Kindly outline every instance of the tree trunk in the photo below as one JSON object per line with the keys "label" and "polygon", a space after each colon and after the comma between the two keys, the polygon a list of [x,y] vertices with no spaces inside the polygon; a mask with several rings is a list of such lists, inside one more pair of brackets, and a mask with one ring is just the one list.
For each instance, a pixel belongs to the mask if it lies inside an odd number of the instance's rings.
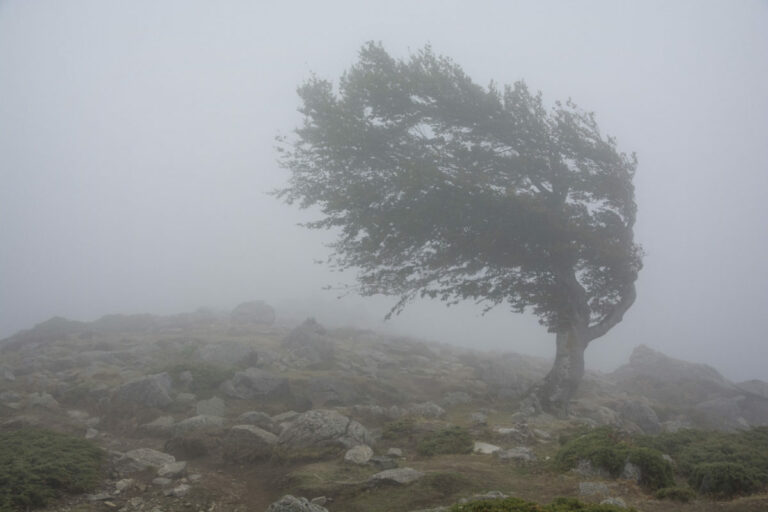
{"label": "tree trunk", "polygon": [[577,390],[584,373],[584,352],[589,342],[587,334],[580,329],[570,329],[556,334],[556,354],[554,364],[552,368],[541,384],[532,389],[532,394],[538,408],[561,417],[567,416],[570,401]]}

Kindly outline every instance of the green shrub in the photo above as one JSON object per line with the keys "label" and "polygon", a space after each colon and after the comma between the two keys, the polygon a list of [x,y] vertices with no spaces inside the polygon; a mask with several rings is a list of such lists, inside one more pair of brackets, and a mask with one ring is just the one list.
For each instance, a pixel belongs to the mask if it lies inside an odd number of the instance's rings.
{"label": "green shrub", "polygon": [[555,461],[560,469],[566,471],[577,466],[580,460],[587,460],[595,467],[604,469],[613,477],[619,477],[627,461],[639,466],[641,472],[641,478],[639,483],[645,487],[652,490],[672,485],[674,481],[672,468],[668,462],[663,459],[661,452],[652,448],[636,446],[630,437],[610,427],[601,427],[571,438],[557,453]]}
{"label": "green shrub", "polygon": [[642,447],[630,447],[628,450],[627,461],[638,466],[641,471],[641,477],[639,483],[646,488],[653,490],[668,487],[674,484],[674,477],[672,468],[668,461],[663,459],[662,454],[656,450]]}
{"label": "green shrub", "polygon": [[620,474],[627,457],[627,444],[624,436],[614,429],[609,427],[601,427],[569,438],[558,452],[555,459],[557,466],[562,470],[566,471],[576,467],[581,460],[589,460],[594,467],[603,468],[614,476]]}
{"label": "green shrub", "polygon": [[22,511],[44,506],[51,500],[63,493],[80,493],[90,490],[97,484],[99,477],[99,469],[103,455],[102,451],[91,442],[54,432],[38,429],[26,429],[0,432],[0,512]]}
{"label": "green shrub", "polygon": [[416,450],[419,454],[428,456],[442,454],[459,454],[470,453],[473,448],[473,443],[470,435],[467,429],[457,426],[453,426],[440,430],[428,436],[419,443]]}
{"label": "green shrub", "polygon": [[676,462],[678,471],[687,478],[691,486],[700,493],[723,498],[755,492],[768,485],[768,428],[760,427],[748,431],[736,432],[722,432],[695,430],[683,430],[673,433],[667,433],[652,437],[644,437],[637,439],[638,443],[668,453]]}
{"label": "green shrub", "polygon": [[382,433],[382,438],[388,440],[397,440],[409,438],[415,434],[416,426],[416,421],[412,418],[404,418],[399,420],[385,424]]}
{"label": "green shrub", "polygon": [[740,495],[750,494],[760,489],[761,485],[760,476],[752,470],[740,464],[727,462],[715,462],[706,464],[700,464],[696,466],[689,479],[689,483],[702,494],[706,494],[719,498],[730,498]]}
{"label": "green shrub", "polygon": [[658,490],[655,494],[656,499],[666,499],[683,503],[687,503],[696,498],[696,494],[692,489],[683,487],[666,487]]}
{"label": "green shrub", "polygon": [[507,498],[503,499],[482,500],[460,505],[454,505],[448,512],[633,512],[635,509],[626,509],[611,505],[586,504],[571,498],[558,498],[548,505],[540,505],[517,498]]}

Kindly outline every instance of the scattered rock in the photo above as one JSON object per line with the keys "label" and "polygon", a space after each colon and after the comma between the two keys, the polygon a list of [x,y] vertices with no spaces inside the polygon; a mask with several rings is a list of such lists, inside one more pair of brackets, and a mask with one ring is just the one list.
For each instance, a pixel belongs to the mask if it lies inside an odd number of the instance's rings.
{"label": "scattered rock", "polygon": [[222,443],[225,460],[236,462],[254,462],[267,459],[272,455],[273,448],[277,441],[277,436],[272,433],[253,425],[238,425],[231,428],[223,438]]}
{"label": "scattered rock", "polygon": [[373,455],[373,450],[369,446],[365,445],[358,445],[351,448],[345,453],[344,460],[351,463],[359,465],[364,465],[368,463]]}
{"label": "scattered rock", "polygon": [[89,440],[94,439],[99,436],[99,431],[93,428],[90,427],[86,429],[86,431],[84,437]]}
{"label": "scattered rock", "polygon": [[224,424],[224,419],[217,416],[197,415],[180,421],[173,426],[173,436],[179,436],[197,430],[222,427]]}
{"label": "scattered rock", "polygon": [[196,352],[197,357],[202,361],[224,368],[231,367],[235,365],[252,366],[256,366],[259,361],[259,356],[256,350],[247,344],[236,341],[221,341],[219,342],[206,344],[198,348]]}
{"label": "scattered rock", "polygon": [[601,482],[579,482],[579,496],[606,495],[610,492],[608,487],[605,483]]}
{"label": "scattered rock", "polygon": [[627,420],[635,424],[647,434],[656,434],[661,432],[662,427],[655,411],[646,403],[640,400],[627,400],[621,404],[619,411],[623,419]]}
{"label": "scattered rock", "polygon": [[406,410],[408,415],[421,417],[431,419],[438,419],[445,416],[446,412],[443,408],[433,402],[426,402],[422,403],[409,405]]}
{"label": "scattered rock", "polygon": [[279,434],[281,430],[276,424],[270,416],[265,413],[257,411],[249,411],[241,414],[236,421],[239,424],[253,425],[273,433]]}
{"label": "scattered rock", "polygon": [[622,479],[634,481],[636,484],[641,480],[642,472],[640,467],[630,462],[626,462],[624,466],[620,475],[621,480]]}
{"label": "scattered rock", "polygon": [[487,425],[488,419],[487,415],[481,412],[475,412],[470,415],[470,421],[472,425],[477,426],[482,426]]}
{"label": "scattered rock", "polygon": [[618,497],[608,497],[600,502],[601,505],[609,505],[616,506],[620,508],[628,508],[625,502],[622,498]]}
{"label": "scattered rock", "polygon": [[487,443],[481,442],[474,442],[473,452],[476,453],[490,455],[500,451],[502,449],[498,446]]}
{"label": "scattered rock", "polygon": [[154,485],[162,487],[166,487],[170,486],[173,482],[174,481],[169,478],[163,477],[157,477],[152,480],[152,482]]}
{"label": "scattered rock", "polygon": [[55,410],[59,408],[59,404],[53,397],[53,396],[46,392],[38,392],[27,394],[27,402],[30,407],[39,407],[52,410]]}
{"label": "scattered rock", "polygon": [[293,330],[289,334],[282,342],[282,347],[290,352],[294,359],[294,363],[299,367],[303,367],[333,362],[334,356],[334,344],[332,339],[328,338],[326,329],[313,318],[309,318],[304,322]]}
{"label": "scattered rock", "polygon": [[420,479],[425,476],[425,474],[414,469],[405,467],[405,468],[390,469],[375,474],[370,477],[369,483],[375,485],[387,484],[408,485]]}
{"label": "scattered rock", "polygon": [[128,383],[117,389],[114,395],[115,400],[125,402],[138,404],[146,407],[163,408],[172,403],[172,399],[170,395],[172,380],[169,374],[164,372],[159,374],[151,375]]}
{"label": "scattered rock", "polygon": [[186,469],[187,463],[184,461],[180,461],[178,462],[166,463],[158,469],[157,473],[158,477],[162,477],[166,478],[175,479],[180,478],[186,474]]}
{"label": "scattered rock", "polygon": [[516,447],[499,451],[494,454],[501,460],[514,460],[526,462],[536,461],[536,456],[530,448],[526,447]]}
{"label": "scattered rock", "polygon": [[139,427],[139,431],[145,435],[161,437],[169,436],[172,432],[175,421],[172,416],[160,416],[151,422],[144,424]]}
{"label": "scattered rock", "polygon": [[576,467],[570,470],[582,476],[586,477],[609,478],[610,476],[609,472],[603,468],[593,466],[590,460],[583,459],[578,462]]}
{"label": "scattered rock", "polygon": [[122,480],[118,480],[115,484],[115,488],[118,493],[130,488],[134,486],[135,482],[133,479],[120,479]]}
{"label": "scattered rock", "polygon": [[226,410],[226,404],[220,397],[213,397],[209,399],[199,401],[196,406],[196,411],[198,415],[224,417]]}
{"label": "scattered rock", "polygon": [[372,437],[362,425],[335,411],[329,410],[311,410],[300,415],[280,434],[277,444],[283,455],[290,458],[307,456],[308,458],[321,457],[342,449],[348,449],[356,445],[363,444],[369,445],[373,443]]}
{"label": "scattered rock", "polygon": [[228,396],[245,400],[252,400],[261,398],[280,399],[286,399],[291,397],[291,392],[288,379],[284,377],[277,376],[266,370],[252,367],[244,371],[236,372],[232,379],[224,382],[220,389]]}
{"label": "scattered rock", "polygon": [[119,474],[127,474],[144,470],[149,467],[158,468],[166,464],[176,462],[175,456],[148,448],[138,448],[127,452],[123,454],[116,453],[115,468]]}
{"label": "scattered rock", "polygon": [[300,498],[290,495],[286,495],[276,502],[272,503],[267,509],[266,512],[328,512],[327,509],[320,505],[312,503],[305,498]]}
{"label": "scattered rock", "polygon": [[402,449],[393,447],[387,450],[387,455],[391,457],[394,457],[401,458],[403,455]]}
{"label": "scattered rock", "polygon": [[388,456],[374,456],[369,460],[369,464],[375,467],[380,470],[385,470],[397,468],[398,466],[397,462],[392,458]]}
{"label": "scattered rock", "polygon": [[168,489],[163,493],[167,496],[171,496],[173,497],[180,498],[185,496],[191,491],[191,486],[183,483],[172,489]]}

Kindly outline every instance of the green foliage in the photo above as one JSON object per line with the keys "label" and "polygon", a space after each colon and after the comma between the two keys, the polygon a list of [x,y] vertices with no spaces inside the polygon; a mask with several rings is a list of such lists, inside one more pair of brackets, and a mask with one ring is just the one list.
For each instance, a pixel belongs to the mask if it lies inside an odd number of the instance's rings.
{"label": "green foliage", "polygon": [[766,480],[766,474],[760,474],[742,464],[724,462],[697,464],[689,478],[689,484],[703,494],[711,495],[718,498],[730,498],[741,495],[747,495],[759,490]]}
{"label": "green foliage", "polygon": [[664,460],[661,453],[654,449],[641,447],[630,447],[627,454],[627,461],[638,466],[641,471],[641,477],[639,483],[646,488],[651,489],[657,489],[670,486],[674,483],[674,477],[672,468],[668,461]]}
{"label": "green foliage", "polygon": [[99,469],[103,455],[102,451],[91,442],[51,431],[36,429],[18,430],[0,432],[0,512],[22,511],[45,506],[51,500],[63,493],[80,493],[92,489],[99,480]]}
{"label": "green foliage", "polygon": [[403,418],[396,421],[385,424],[382,433],[382,438],[388,440],[394,440],[407,439],[413,436],[416,430],[416,421],[412,418]]}
{"label": "green foliage", "polygon": [[611,505],[585,504],[575,499],[569,498],[558,498],[548,505],[540,505],[517,498],[507,498],[503,499],[482,500],[460,505],[454,505],[448,512],[631,512],[635,509],[627,509]]}
{"label": "green foliage", "polygon": [[693,430],[682,430],[677,432],[639,438],[637,442],[646,446],[668,453],[676,462],[678,470],[698,492],[723,498],[752,493],[768,485],[768,427],[759,427],[748,431],[736,432],[724,432]]}
{"label": "green foliage", "polygon": [[696,494],[692,489],[685,487],[666,487],[660,489],[655,493],[655,497],[661,500],[666,499],[683,503],[687,503],[695,499]]}
{"label": "green foliage", "polygon": [[641,479],[639,483],[649,489],[658,489],[672,485],[674,481],[672,468],[668,462],[664,460],[660,451],[647,447],[637,446],[630,437],[610,427],[601,427],[575,437],[568,441],[558,452],[555,459],[556,463],[561,470],[568,470],[574,468],[582,460],[589,460],[594,467],[603,469],[616,478],[621,472],[626,462],[630,462],[638,466],[641,471]]}
{"label": "green foliage", "polygon": [[443,496],[450,496],[464,489],[472,487],[471,481],[465,476],[460,473],[448,472],[436,472],[434,473],[429,473],[422,479],[421,484],[426,486]]}
{"label": "green foliage", "polygon": [[192,383],[189,391],[197,395],[202,398],[208,398],[214,394],[222,383],[231,378],[234,374],[234,370],[220,367],[214,364],[203,362],[189,362],[185,363],[180,363],[163,369],[173,377],[174,381],[178,381],[180,375],[185,371],[189,371],[192,376]]}
{"label": "green foliage", "polygon": [[473,447],[473,443],[470,435],[466,428],[456,426],[451,426],[438,431],[424,438],[417,446],[417,452],[422,455],[430,456],[444,454],[461,454],[470,453]]}
{"label": "green foliage", "polygon": [[299,87],[304,121],[292,141],[281,139],[281,165],[291,171],[288,187],[276,194],[303,207],[318,206],[323,218],[305,225],[310,228],[335,228],[338,235],[330,262],[337,268],[358,270],[359,292],[364,295],[387,294],[401,297],[391,312],[399,312],[410,300],[422,296],[450,302],[471,299],[484,302],[489,308],[505,302],[518,312],[530,307],[549,328],[557,329],[596,319],[596,337],[615,324],[634,299],[634,283],[641,266],[641,249],[632,241],[636,211],[632,181],[637,160],[618,151],[614,139],[602,136],[593,115],[569,101],[547,110],[540,95],[532,94],[522,81],[502,89],[478,86],[453,60],[434,54],[428,46],[406,61],[393,59],[381,46],[370,42],[361,49],[359,61],[343,75],[336,91],[329,81],[313,78]]}

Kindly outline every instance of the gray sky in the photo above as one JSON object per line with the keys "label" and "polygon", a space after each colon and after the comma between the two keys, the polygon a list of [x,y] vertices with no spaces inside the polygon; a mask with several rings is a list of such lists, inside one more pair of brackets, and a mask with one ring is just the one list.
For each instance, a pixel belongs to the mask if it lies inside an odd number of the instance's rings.
{"label": "gray sky", "polygon": [[0,1],[0,338],[55,315],[84,320],[115,312],[173,313],[208,306],[227,309],[244,300],[258,298],[316,313],[322,319],[363,323],[442,341],[542,355],[554,354],[554,342],[533,318],[498,309],[483,318],[471,303],[448,309],[438,303],[417,303],[392,322],[382,323],[391,299],[336,298],[320,287],[347,279],[312,263],[323,256],[328,235],[296,227],[310,215],[281,204],[267,194],[287,177],[275,164],[274,135],[289,133],[298,123],[296,86],[312,72],[334,80],[355,61],[358,48],[367,40],[376,40],[400,58],[430,42],[436,52],[453,57],[478,83],[525,81],[549,102],[570,97],[597,116],[602,130],[617,137],[620,149],[637,152],[641,163],[635,180],[639,210],[636,234],[648,253],[638,283],[638,299],[621,324],[589,347],[588,366],[609,370],[623,362],[636,344],[644,343],[677,357],[711,364],[733,379],[768,378],[768,338],[763,324],[768,305],[768,1],[498,1],[276,2],[142,1]]}

